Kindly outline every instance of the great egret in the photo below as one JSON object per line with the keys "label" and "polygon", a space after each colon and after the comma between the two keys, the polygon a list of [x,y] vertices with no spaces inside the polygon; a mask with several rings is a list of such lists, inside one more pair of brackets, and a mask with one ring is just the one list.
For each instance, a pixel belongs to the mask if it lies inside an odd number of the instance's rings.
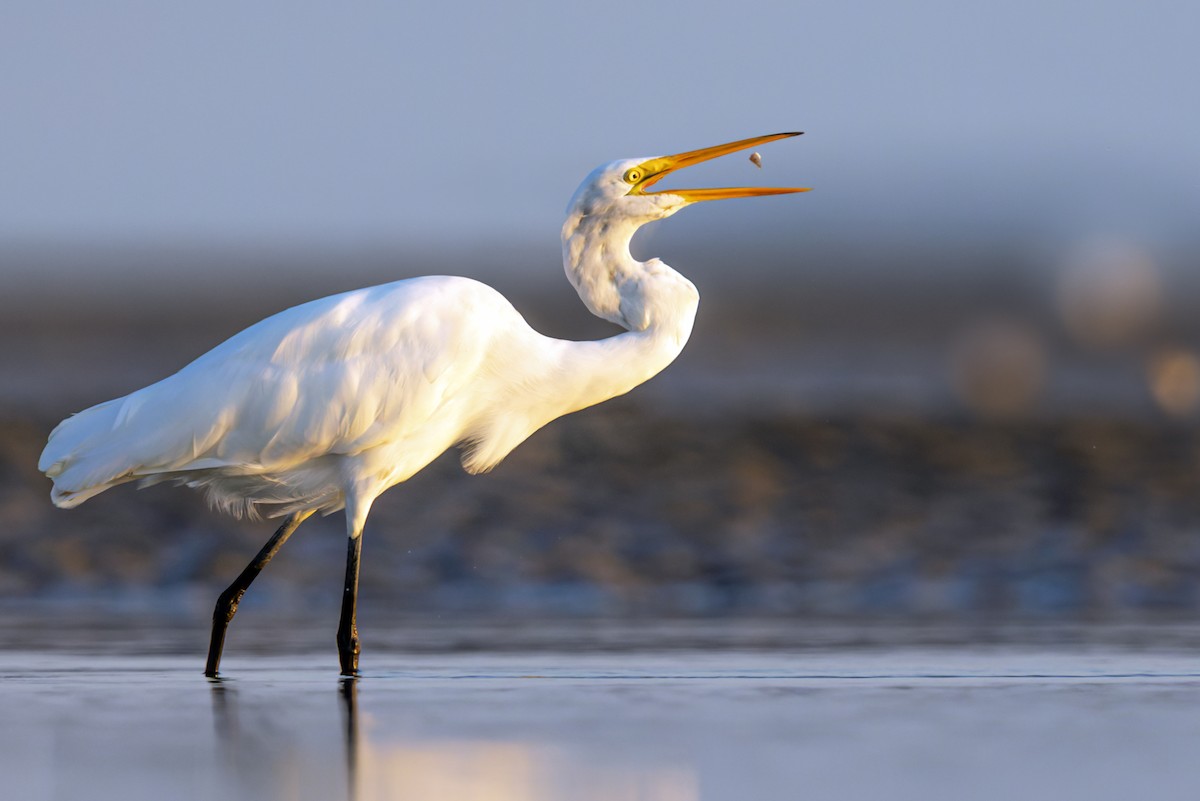
{"label": "great egret", "polygon": [[356,675],[360,648],[355,613],[363,527],[374,500],[386,489],[408,479],[453,445],[462,447],[462,466],[471,474],[489,471],[526,438],[551,420],[625,393],[663,370],[681,351],[692,330],[699,297],[694,284],[659,260],[635,261],[628,247],[636,229],[699,201],[801,192],[800,188],[649,189],[674,170],[798,133],[779,133],[658,158],[614,161],[597,168],[584,180],[569,203],[562,235],[564,270],[589,311],[628,330],[601,341],[572,342],[541,336],[496,290],[468,278],[440,276],[414,278],[328,297],[285,310],[244,330],[169,377],[129,395],[91,407],[63,421],[52,432],[38,466],[53,482],[52,501],[68,509],[118,484],[138,480],[144,486],[168,480],[205,490],[213,507],[238,515],[286,516],[285,522],[217,601],[205,674],[216,676],[228,626],[247,587],[300,524],[313,513],[345,509],[348,555],[337,643],[342,674]]}

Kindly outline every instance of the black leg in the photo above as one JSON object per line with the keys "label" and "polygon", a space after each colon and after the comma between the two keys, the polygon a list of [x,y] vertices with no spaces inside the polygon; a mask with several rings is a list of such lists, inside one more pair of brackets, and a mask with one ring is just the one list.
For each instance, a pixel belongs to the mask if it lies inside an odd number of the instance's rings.
{"label": "black leg", "polygon": [[345,676],[355,676],[358,672],[358,662],[360,647],[356,624],[356,606],[362,537],[360,531],[357,536],[349,537],[344,593],[342,601],[341,614],[337,637],[341,674]]}
{"label": "black leg", "polygon": [[234,581],[218,598],[213,615],[213,624],[205,675],[214,678],[217,674],[223,648],[226,631],[237,610],[239,602],[252,582],[297,528],[313,512],[303,511],[292,514],[275,533],[254,558]]}

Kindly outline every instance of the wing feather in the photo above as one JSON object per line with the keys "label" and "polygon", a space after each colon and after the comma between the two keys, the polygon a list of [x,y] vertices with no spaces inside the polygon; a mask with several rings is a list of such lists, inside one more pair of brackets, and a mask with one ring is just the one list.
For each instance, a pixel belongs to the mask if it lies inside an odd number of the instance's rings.
{"label": "wing feather", "polygon": [[353,455],[421,428],[482,364],[497,318],[515,312],[504,298],[483,284],[462,278],[425,277],[337,295],[289,309],[248,328],[164,380],[120,399],[96,406],[66,420],[52,434],[38,466],[56,480],[56,502],[93,494],[116,483],[166,473],[219,469],[250,474],[279,472],[328,454]]}

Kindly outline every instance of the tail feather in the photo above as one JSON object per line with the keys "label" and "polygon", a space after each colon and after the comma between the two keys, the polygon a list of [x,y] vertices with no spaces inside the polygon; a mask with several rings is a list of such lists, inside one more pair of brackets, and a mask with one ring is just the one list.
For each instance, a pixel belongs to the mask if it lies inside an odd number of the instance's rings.
{"label": "tail feather", "polygon": [[[205,451],[223,438],[230,425],[230,407],[240,399],[237,393],[227,394],[224,404],[213,404],[203,390],[203,384],[217,381],[210,377],[197,388],[197,375],[187,369],[126,396],[90,407],[64,420],[51,433],[39,462],[39,469],[53,480],[52,502],[67,509],[111,487],[161,472],[176,472],[182,469],[218,466],[226,461],[205,457]],[[254,385],[242,382],[243,390]]]}
{"label": "tail feather", "polygon": [[[188,394],[165,383],[92,407],[64,420],[51,434],[39,461],[39,469],[54,481],[50,500],[59,508],[72,508],[112,487],[136,480],[143,487],[170,480],[205,492],[212,507],[239,517],[276,516],[303,509],[335,511],[345,504],[338,479],[338,457],[313,458],[279,472],[264,470],[261,463],[252,460],[205,455],[206,442],[220,441],[229,427],[230,417],[219,408],[206,409],[207,415],[192,413],[179,398]],[[157,393],[154,398],[141,397],[148,389]]]}
{"label": "tail feather", "polygon": [[124,481],[115,481],[108,483],[95,485],[82,490],[74,491],[61,488],[56,484],[51,490],[51,499],[55,506],[65,509],[72,508],[118,484]]}
{"label": "tail feather", "polygon": [[54,481],[51,497],[52,503],[61,508],[72,508],[113,486],[133,479],[130,463],[115,440],[116,424],[124,397],[94,406],[65,419],[51,433],[38,463],[38,469]]}

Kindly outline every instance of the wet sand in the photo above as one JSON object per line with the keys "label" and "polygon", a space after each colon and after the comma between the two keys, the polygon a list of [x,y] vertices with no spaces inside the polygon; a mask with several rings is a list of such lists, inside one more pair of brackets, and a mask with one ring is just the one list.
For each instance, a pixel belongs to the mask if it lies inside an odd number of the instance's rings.
{"label": "wet sand", "polygon": [[69,649],[0,652],[0,766],[8,797],[26,799],[403,799],[587,799],[659,801],[802,798],[978,799],[1051,798],[1075,799],[1192,798],[1200,770],[1193,756],[1200,737],[1200,669],[1192,651],[1111,644],[1061,647],[977,644],[602,652],[372,652],[363,677],[349,685],[337,679],[333,650],[273,657],[229,652],[223,681],[206,681],[196,656],[85,654]]}

